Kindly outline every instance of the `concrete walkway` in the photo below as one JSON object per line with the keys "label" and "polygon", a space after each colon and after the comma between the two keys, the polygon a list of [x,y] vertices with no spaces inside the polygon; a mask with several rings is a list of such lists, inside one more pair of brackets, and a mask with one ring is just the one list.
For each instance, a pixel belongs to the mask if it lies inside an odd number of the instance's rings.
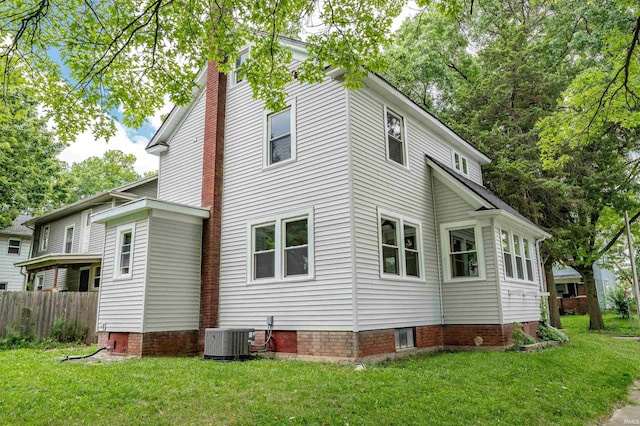
{"label": "concrete walkway", "polygon": [[607,421],[602,424],[607,425],[640,425],[640,380],[636,380],[633,385],[629,397],[630,403],[614,411],[612,417]]}

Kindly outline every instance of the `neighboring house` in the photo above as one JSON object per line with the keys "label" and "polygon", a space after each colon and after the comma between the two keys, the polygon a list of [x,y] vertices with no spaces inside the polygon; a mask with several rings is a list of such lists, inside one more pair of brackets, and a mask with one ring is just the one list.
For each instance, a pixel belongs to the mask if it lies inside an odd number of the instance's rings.
{"label": "neighboring house", "polygon": [[35,291],[98,291],[100,283],[102,258],[104,247],[104,226],[90,221],[91,214],[118,206],[141,197],[155,196],[157,192],[157,176],[152,176],[124,186],[92,196],[26,221],[24,225],[34,230],[34,242],[30,255],[27,260],[15,263],[17,267],[29,274],[29,279]]}
{"label": "neighboring house", "polygon": [[[92,214],[92,223],[106,226],[98,314],[99,344],[117,352],[137,355],[191,353],[203,350],[204,330],[211,327],[256,329],[257,344],[272,330],[273,350],[301,355],[355,358],[398,352],[410,348],[436,349],[446,347],[503,347],[510,344],[514,322],[520,322],[528,333],[536,334],[543,292],[538,242],[549,236],[483,187],[480,168],[490,160],[429,113],[418,107],[382,78],[371,73],[356,93],[344,88],[340,70],[329,70],[322,84],[289,84],[285,110],[276,112],[264,110],[264,103],[253,99],[249,85],[234,72],[224,76],[211,63],[201,74],[190,105],[174,108],[146,149],[160,157],[157,199],[144,198]],[[293,70],[306,55],[303,44],[287,40],[294,52]]]}
{"label": "neighboring house", "polygon": [[[580,273],[571,267],[554,267],[553,271],[559,310],[561,315],[568,314],[587,314],[587,300],[586,291],[582,277]],[[601,266],[601,261],[593,265],[594,276],[596,283],[599,304],[601,309],[608,309],[610,307],[606,299],[606,293],[615,289],[617,281],[613,272]]]}
{"label": "neighboring house", "polygon": [[19,291],[24,290],[25,280],[25,275],[21,274],[21,269],[13,265],[17,262],[28,258],[29,256],[32,238],[32,230],[21,224],[31,218],[27,215],[19,215],[14,221],[13,225],[8,228],[0,230],[0,291]]}

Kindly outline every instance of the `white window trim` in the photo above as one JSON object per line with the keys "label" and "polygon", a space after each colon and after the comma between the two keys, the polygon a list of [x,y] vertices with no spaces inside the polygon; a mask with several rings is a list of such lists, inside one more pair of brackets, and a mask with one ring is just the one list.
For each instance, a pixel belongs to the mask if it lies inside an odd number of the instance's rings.
{"label": "white window trim", "polygon": [[[117,227],[116,232],[116,244],[115,249],[114,270],[113,272],[114,280],[122,280],[131,279],[133,275],[135,244],[135,223],[129,223]],[[129,230],[131,233],[131,240],[130,269],[128,274],[120,274],[121,248],[122,235]]]}
{"label": "white window trim", "polygon": [[[486,279],[485,270],[486,269],[484,251],[484,243],[481,226],[477,221],[466,221],[446,223],[440,225],[440,234],[441,250],[443,261],[443,265],[444,283],[450,283],[466,282],[477,281],[481,281]],[[452,277],[452,272],[450,254],[450,250],[449,231],[467,228],[474,228],[476,243],[476,250],[478,262],[478,277]]]}
{"label": "white window trim", "polygon": [[[89,291],[100,289],[99,288],[101,284],[102,272],[102,265],[92,266],[91,271],[90,282],[91,284],[89,288]],[[97,277],[100,281],[98,286],[95,286],[95,280]],[[99,267],[100,269],[100,275],[96,276],[96,272]]]}
{"label": "white window trim", "polygon": [[[48,245],[50,237],[50,225],[48,224],[42,226],[40,232],[40,251],[44,251],[48,250]],[[46,231],[47,236],[46,240],[43,236],[45,235],[45,229]]]}
{"label": "white window trim", "polygon": [[[385,151],[386,161],[396,166],[406,170],[410,169],[409,162],[409,144],[407,136],[407,118],[403,115],[399,113],[394,109],[389,107],[386,104],[382,106],[384,111],[383,120],[384,137],[385,145]],[[389,146],[389,142],[387,128],[387,112],[390,111],[394,114],[398,116],[402,119],[402,128],[403,146],[404,164],[399,163],[395,161],[390,158]]]}
{"label": "white window trim", "polygon": [[[417,281],[423,282],[426,276],[425,271],[424,260],[422,224],[420,220],[388,210],[381,208],[377,208],[377,223],[379,262],[379,272],[382,279],[390,280]],[[399,260],[399,275],[384,273],[384,263],[382,247],[382,243],[381,220],[384,218],[398,221],[399,235],[396,236],[398,240]],[[406,276],[406,265],[404,245],[404,225],[405,221],[409,225],[417,228],[417,239],[419,266],[419,276]]]}
{"label": "white window trim", "polygon": [[[277,112],[265,110],[263,113],[263,169],[270,169],[282,166],[295,162],[297,157],[297,137],[296,133],[297,123],[297,116],[296,99],[292,99],[282,110]],[[270,141],[269,128],[269,117],[274,114],[278,114],[278,113],[290,108],[290,123],[291,127],[290,131],[291,145],[291,158],[272,164],[270,163],[269,146]]]}
{"label": "white window trim", "polygon": [[[458,173],[459,173],[468,178],[470,177],[470,170],[469,163],[470,165],[468,158],[460,153],[460,152],[452,150],[452,168]],[[460,169],[456,164],[456,163],[455,159],[456,155],[460,158]],[[467,170],[465,174],[464,169],[463,162],[466,163],[466,168]]]}
{"label": "white window trim", "polygon": [[[33,290],[36,291],[42,291],[44,288],[45,281],[45,277],[44,273],[37,273],[35,276],[33,286]],[[42,280],[42,284],[40,289],[38,289],[38,281]]]}
{"label": "white window trim", "polygon": [[[63,237],[63,253],[73,253],[73,244],[75,236],[75,225],[69,225],[65,227]],[[67,233],[70,228],[72,230],[70,251],[66,252],[67,238]]]}
{"label": "white window trim", "polygon": [[[248,222],[247,225],[247,255],[246,262],[247,284],[265,284],[287,282],[295,282],[315,280],[315,271],[314,214],[313,209],[307,209],[280,214]],[[308,257],[308,275],[295,275],[287,277],[284,276],[284,245],[283,236],[285,223],[307,217]],[[269,224],[270,223],[275,223],[275,269],[273,278],[254,279],[253,255],[254,237],[253,229],[257,226]]]}
{"label": "white window trim", "polygon": [[[504,254],[509,254],[511,258],[514,277],[508,277],[506,271],[503,260],[502,273],[506,281],[530,284],[535,283],[537,275],[535,258],[533,254],[534,247],[532,241],[536,241],[533,239],[520,234],[515,234],[510,230],[506,228],[499,228],[500,236],[500,241],[502,242],[502,231],[507,233],[511,249],[511,253],[504,253],[502,243],[500,245],[500,254],[504,260]],[[517,235],[520,244],[523,266],[523,272],[525,279],[518,279],[514,239]],[[527,240],[529,247],[529,253],[532,264],[532,272],[533,276],[529,277],[527,272],[524,242],[525,238]]]}
{"label": "white window trim", "polygon": [[[22,242],[21,238],[9,237],[7,241],[7,255],[12,256],[18,256],[21,254],[22,246]],[[15,246],[11,247],[11,241],[18,241],[18,243],[19,243],[17,247],[18,249],[18,253],[11,253],[9,252],[10,248],[15,248]]]}
{"label": "white window trim", "polygon": [[233,68],[230,72],[229,74],[230,82],[229,87],[231,88],[237,86],[247,84],[246,76],[242,81],[237,81],[238,74],[236,66],[236,60],[246,53],[250,55],[250,49],[247,49],[249,48],[241,50],[238,54],[238,58],[234,59],[233,62]]}

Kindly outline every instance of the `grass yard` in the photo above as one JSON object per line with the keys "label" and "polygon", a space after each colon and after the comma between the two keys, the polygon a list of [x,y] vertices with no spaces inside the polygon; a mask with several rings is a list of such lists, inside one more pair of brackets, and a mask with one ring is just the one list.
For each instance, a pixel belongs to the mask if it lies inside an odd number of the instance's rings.
{"label": "grass yard", "polygon": [[640,377],[640,342],[583,332],[589,319],[575,316],[566,322],[572,340],[565,346],[536,353],[487,352],[443,353],[421,356],[355,371],[352,365],[266,360],[237,363],[219,363],[192,358],[146,358],[114,363],[87,364],[57,361],[63,354],[75,354],[69,350],[15,350],[0,352],[0,424],[238,424],[315,424],[386,425],[429,424],[584,425],[610,413],[614,405],[624,401],[633,378]]}
{"label": "grass yard", "polygon": [[[619,314],[609,313],[603,313],[603,318],[606,330],[593,333],[621,335],[636,336],[640,336],[640,331],[638,327],[638,318],[634,309],[632,313],[631,325],[628,318],[624,319],[623,320]],[[561,320],[563,327],[578,331],[584,331],[588,326],[589,322],[587,317],[583,316],[562,316]]]}

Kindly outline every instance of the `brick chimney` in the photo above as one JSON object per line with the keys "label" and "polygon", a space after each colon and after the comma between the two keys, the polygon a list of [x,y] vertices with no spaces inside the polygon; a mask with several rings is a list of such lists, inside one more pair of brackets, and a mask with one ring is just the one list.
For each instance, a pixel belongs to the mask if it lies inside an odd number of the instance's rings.
{"label": "brick chimney", "polygon": [[203,161],[202,207],[209,208],[211,213],[210,218],[204,221],[202,241],[200,315],[200,331],[198,341],[198,348],[201,353],[204,349],[204,329],[218,326],[220,259],[221,214],[223,179],[224,136],[226,101],[226,94],[227,76],[219,71],[215,62],[209,61],[207,71],[206,102],[204,136]]}

